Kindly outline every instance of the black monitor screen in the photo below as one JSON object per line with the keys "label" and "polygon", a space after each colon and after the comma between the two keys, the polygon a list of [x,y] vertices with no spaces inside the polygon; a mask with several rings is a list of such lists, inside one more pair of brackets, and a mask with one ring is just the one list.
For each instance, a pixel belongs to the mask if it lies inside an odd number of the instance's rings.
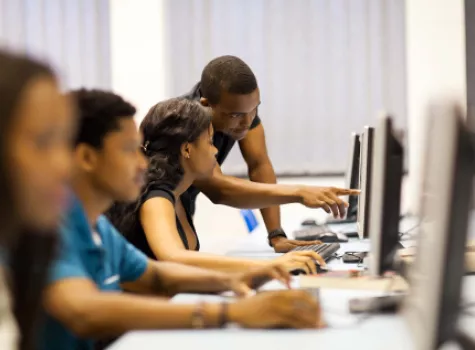
{"label": "black monitor screen", "polygon": [[[348,188],[355,189],[359,189],[360,183],[360,139],[358,134],[352,134],[352,144],[350,158],[350,165],[348,171],[347,184]],[[348,201],[349,205],[347,213],[347,218],[356,220],[358,207],[358,196],[349,196]]]}
{"label": "black monitor screen", "polygon": [[376,130],[373,164],[371,191],[370,229],[371,252],[371,272],[375,275],[380,275],[393,268],[393,260],[399,241],[399,227],[401,184],[403,171],[403,146],[394,134],[391,118],[387,116],[382,118],[380,124]]}

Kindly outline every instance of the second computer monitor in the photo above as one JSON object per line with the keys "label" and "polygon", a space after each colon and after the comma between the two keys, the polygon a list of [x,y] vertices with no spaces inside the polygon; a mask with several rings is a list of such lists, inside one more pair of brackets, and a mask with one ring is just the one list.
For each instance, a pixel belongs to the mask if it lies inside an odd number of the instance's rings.
{"label": "second computer monitor", "polygon": [[369,210],[371,183],[372,159],[373,155],[374,129],[373,127],[366,126],[360,137],[360,149],[359,180],[359,184],[361,191],[358,202],[357,218],[358,230],[358,234],[361,239],[369,237],[368,223],[369,219]]}
{"label": "second computer monitor", "polygon": [[[360,164],[360,137],[357,133],[352,133],[351,138],[351,143],[349,159],[350,159],[349,167],[346,174],[346,187],[353,189],[359,189],[359,180],[360,176],[359,172]],[[352,219],[356,220],[358,204],[358,196],[349,196],[348,200],[349,206],[347,212],[347,219]]]}
{"label": "second computer monitor", "polygon": [[393,130],[391,118],[386,114],[380,120],[375,132],[373,160],[371,178],[371,186],[369,232],[371,252],[370,265],[370,273],[374,275],[381,275],[385,272],[392,269],[393,265],[393,259],[399,243],[399,227],[400,205],[401,187],[403,168],[403,149],[402,145],[395,135]]}

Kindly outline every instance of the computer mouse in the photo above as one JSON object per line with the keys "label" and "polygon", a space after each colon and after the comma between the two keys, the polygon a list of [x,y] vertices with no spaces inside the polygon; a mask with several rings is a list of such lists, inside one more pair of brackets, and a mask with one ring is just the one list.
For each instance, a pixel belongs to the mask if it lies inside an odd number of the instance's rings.
{"label": "computer mouse", "polygon": [[323,242],[324,243],[334,243],[339,242],[339,239],[337,234],[333,232],[325,232],[317,235],[316,234],[315,240],[319,240]]}
{"label": "computer mouse", "polygon": [[349,240],[348,236],[346,234],[340,233],[336,233],[339,242],[348,242]]}
{"label": "computer mouse", "polygon": [[291,275],[297,276],[298,275],[305,275],[307,274],[305,270],[301,269],[295,269],[290,272],[291,274]]}
{"label": "computer mouse", "polygon": [[323,274],[328,272],[329,271],[327,267],[321,267],[318,263],[314,264],[316,265],[317,274]]}
{"label": "computer mouse", "polygon": [[304,226],[317,226],[317,224],[316,220],[312,219],[307,219],[303,221],[302,221],[301,225]]}
{"label": "computer mouse", "polygon": [[331,243],[344,242],[348,242],[348,237],[345,235],[341,233],[329,232],[319,233],[315,238],[315,240],[319,240],[323,242],[324,243]]}

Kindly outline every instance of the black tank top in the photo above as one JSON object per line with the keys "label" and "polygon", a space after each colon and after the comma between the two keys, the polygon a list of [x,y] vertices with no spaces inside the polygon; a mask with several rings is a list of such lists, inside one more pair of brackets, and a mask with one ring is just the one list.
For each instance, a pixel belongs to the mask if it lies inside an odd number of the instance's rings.
{"label": "black tank top", "polygon": [[[156,260],[156,258],[151,249],[147,241],[146,236],[139,218],[137,218],[138,225],[137,225],[133,233],[127,235],[130,242],[144,253],[150,258]],[[152,198],[165,198],[171,202],[175,207],[175,197],[172,191],[165,186],[154,186],[154,188],[143,197],[142,204]],[[186,214],[186,217],[191,228],[196,237],[197,244],[196,247],[196,251],[198,251],[200,247],[200,243],[193,224],[190,203],[189,194],[185,192],[180,198],[181,201]],[[185,231],[181,225],[177,215],[176,218],[176,222],[178,233],[186,249],[189,250],[189,246]]]}

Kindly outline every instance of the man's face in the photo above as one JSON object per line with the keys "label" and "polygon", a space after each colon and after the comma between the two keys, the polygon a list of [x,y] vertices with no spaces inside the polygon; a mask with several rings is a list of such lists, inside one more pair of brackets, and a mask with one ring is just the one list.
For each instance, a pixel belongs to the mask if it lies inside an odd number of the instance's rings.
{"label": "man's face", "polygon": [[202,99],[202,103],[211,107],[213,115],[213,126],[216,131],[221,131],[237,141],[243,139],[246,135],[253,121],[257,114],[257,109],[260,103],[260,92],[258,88],[251,93],[245,95],[228,93],[222,90],[219,103],[215,105],[209,105],[206,99]]}
{"label": "man's face", "polygon": [[90,162],[91,166],[89,172],[92,181],[97,189],[110,196],[114,201],[129,202],[136,200],[139,195],[144,182],[144,177],[147,166],[147,161],[140,148],[141,144],[141,138],[136,125],[132,117],[119,119],[119,128],[107,134],[104,138],[102,148],[92,150],[92,155],[93,161]]}

